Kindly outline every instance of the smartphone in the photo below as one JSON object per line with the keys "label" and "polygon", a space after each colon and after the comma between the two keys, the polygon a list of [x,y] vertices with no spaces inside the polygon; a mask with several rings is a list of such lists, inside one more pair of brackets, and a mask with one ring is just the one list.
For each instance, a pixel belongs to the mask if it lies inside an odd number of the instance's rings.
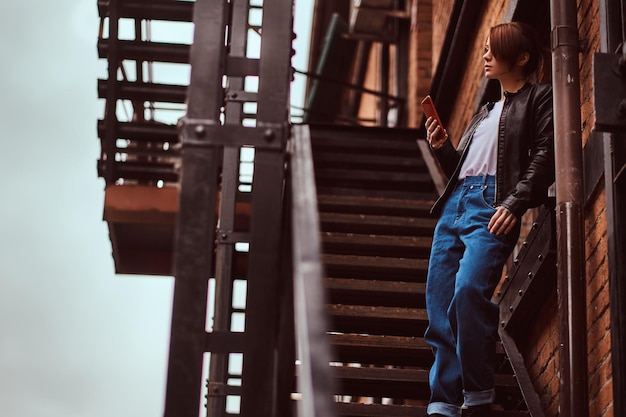
{"label": "smartphone", "polygon": [[428,95],[422,100],[421,104],[423,108],[424,112],[427,117],[432,117],[437,120],[438,123],[442,130],[444,127],[439,116],[435,107],[432,99],[430,95]]}

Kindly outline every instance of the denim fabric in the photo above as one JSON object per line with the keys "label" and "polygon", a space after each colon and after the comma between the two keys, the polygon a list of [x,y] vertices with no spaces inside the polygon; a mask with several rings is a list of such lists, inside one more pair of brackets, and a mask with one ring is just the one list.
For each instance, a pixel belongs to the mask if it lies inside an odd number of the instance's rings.
{"label": "denim fabric", "polygon": [[435,358],[430,373],[431,396],[428,410],[429,414],[438,413],[451,417],[461,416],[461,405],[477,405],[494,402],[495,347],[499,317],[498,306],[490,300],[500,277],[503,266],[519,235],[519,223],[512,232],[506,235],[496,236],[488,231],[487,226],[494,212],[495,176],[488,175],[468,177],[460,181],[446,203],[434,232],[426,289],[426,302],[429,324],[425,334],[426,341],[432,348]]}

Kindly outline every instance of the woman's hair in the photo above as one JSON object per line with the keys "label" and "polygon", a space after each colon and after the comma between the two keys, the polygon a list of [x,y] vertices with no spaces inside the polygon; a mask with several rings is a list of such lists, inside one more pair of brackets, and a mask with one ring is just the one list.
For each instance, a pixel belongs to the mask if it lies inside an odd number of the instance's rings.
{"label": "woman's hair", "polygon": [[491,28],[489,38],[491,51],[494,57],[498,60],[506,63],[512,68],[518,60],[520,54],[529,53],[529,60],[523,68],[523,72],[526,77],[536,74],[540,79],[544,61],[544,55],[536,33],[529,25],[519,22],[511,22],[497,25]]}

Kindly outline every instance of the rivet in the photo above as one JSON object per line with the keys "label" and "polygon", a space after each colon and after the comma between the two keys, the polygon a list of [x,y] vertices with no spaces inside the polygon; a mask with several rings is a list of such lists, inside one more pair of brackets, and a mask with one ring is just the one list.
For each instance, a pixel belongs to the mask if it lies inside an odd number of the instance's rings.
{"label": "rivet", "polygon": [[204,126],[202,125],[197,125],[194,130],[195,130],[196,135],[199,137],[204,137],[206,133],[206,130]]}
{"label": "rivet", "polygon": [[521,290],[522,289],[518,290],[518,295],[521,296],[523,295],[523,291]]}
{"label": "rivet", "polygon": [[533,273],[531,272],[528,273],[528,278],[531,279],[533,278]]}
{"label": "rivet", "polygon": [[509,310],[511,313],[514,309],[514,307],[513,306],[509,306]]}
{"label": "rivet", "polygon": [[263,135],[265,140],[269,142],[270,142],[274,139],[275,135],[274,131],[271,129],[266,129]]}

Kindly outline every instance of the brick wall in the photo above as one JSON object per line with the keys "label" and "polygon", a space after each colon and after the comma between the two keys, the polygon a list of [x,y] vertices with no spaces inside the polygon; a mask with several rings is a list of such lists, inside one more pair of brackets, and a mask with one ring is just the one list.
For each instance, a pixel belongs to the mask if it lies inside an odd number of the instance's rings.
{"label": "brick wall", "polygon": [[[585,244],[587,292],[587,325],[589,404],[589,415],[601,417],[610,417],[614,416],[611,352],[610,315],[608,275],[608,252],[605,193],[602,180],[591,198],[585,210]],[[599,6],[597,0],[578,0],[578,13],[579,37],[585,41],[580,60],[582,141],[584,146],[589,139],[595,120],[593,109],[593,84],[592,63],[594,53],[600,50],[600,27]]]}
{"label": "brick wall", "polygon": [[432,76],[434,26],[433,17],[433,5],[432,0],[414,0],[415,11],[412,18],[409,61],[411,70],[409,74],[409,92],[407,96],[410,98],[407,104],[408,116],[408,127],[419,127],[422,121],[423,115],[423,111],[420,104],[421,100],[429,93]]}

